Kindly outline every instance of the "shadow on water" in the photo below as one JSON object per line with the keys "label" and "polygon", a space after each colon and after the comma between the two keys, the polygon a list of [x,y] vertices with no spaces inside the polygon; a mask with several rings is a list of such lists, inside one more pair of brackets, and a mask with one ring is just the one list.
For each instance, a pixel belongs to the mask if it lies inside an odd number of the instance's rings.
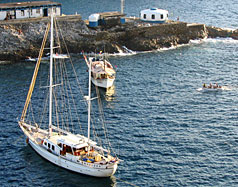
{"label": "shadow on water", "polygon": [[94,87],[99,91],[101,99],[103,98],[104,101],[104,99],[109,102],[114,100],[115,98],[115,94],[116,88],[114,84],[112,87],[106,88],[101,88],[97,87],[99,88]]}
{"label": "shadow on water", "polygon": [[91,186],[104,187],[109,186],[111,187],[116,186],[116,177],[112,176],[107,178],[100,178],[92,177],[81,174],[64,169],[57,166],[49,162],[39,155],[28,145],[24,146],[21,150],[23,158],[23,163],[22,164],[26,166],[24,169],[24,174],[28,176],[30,176],[27,172],[31,173],[31,180],[29,180],[30,183],[24,185],[31,186],[35,184],[36,185],[40,184],[42,186],[79,186],[86,187]]}
{"label": "shadow on water", "polygon": [[100,97],[100,98],[102,101],[103,102],[105,101],[110,102],[115,100],[116,98],[116,87],[114,84],[112,87],[106,88],[97,87],[93,85],[92,86],[92,93],[94,93],[96,94],[91,97]]}
{"label": "shadow on water", "polygon": [[111,87],[106,89],[105,92],[105,100],[108,101],[113,101],[115,98],[115,93],[116,89],[114,85]]}

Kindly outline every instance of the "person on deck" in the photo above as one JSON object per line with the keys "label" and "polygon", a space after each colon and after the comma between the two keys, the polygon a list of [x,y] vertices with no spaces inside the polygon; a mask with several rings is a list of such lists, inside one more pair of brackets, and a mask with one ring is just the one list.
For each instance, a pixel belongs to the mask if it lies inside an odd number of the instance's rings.
{"label": "person on deck", "polygon": [[214,89],[218,88],[218,84],[216,82],[213,87]]}

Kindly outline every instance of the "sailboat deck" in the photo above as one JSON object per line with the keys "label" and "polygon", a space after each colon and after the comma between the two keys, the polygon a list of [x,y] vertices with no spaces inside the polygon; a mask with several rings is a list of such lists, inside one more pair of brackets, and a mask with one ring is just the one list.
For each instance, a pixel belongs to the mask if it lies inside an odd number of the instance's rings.
{"label": "sailboat deck", "polygon": [[48,135],[41,132],[36,132],[32,134],[35,139],[38,138],[43,140],[43,139]]}
{"label": "sailboat deck", "polygon": [[[87,139],[87,138],[75,136],[73,135],[60,135],[56,134],[58,135],[54,135],[49,138],[49,139],[52,143],[57,144],[61,143],[67,145],[68,145],[75,148],[81,148],[87,146],[88,146]],[[89,142],[95,144],[97,143],[94,142]]]}
{"label": "sailboat deck", "polygon": [[115,72],[115,71],[109,62],[105,60],[106,61],[100,60],[93,61],[93,60],[94,59],[90,58],[89,58],[91,62],[92,60],[92,72],[97,73],[105,74],[104,73],[110,74],[114,74]]}

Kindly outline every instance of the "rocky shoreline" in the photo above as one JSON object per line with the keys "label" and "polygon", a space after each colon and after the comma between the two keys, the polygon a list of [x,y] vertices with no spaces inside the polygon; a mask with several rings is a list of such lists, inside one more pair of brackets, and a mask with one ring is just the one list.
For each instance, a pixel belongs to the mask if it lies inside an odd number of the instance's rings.
{"label": "rocky shoreline", "polygon": [[[176,46],[182,44],[187,44],[190,40],[201,39],[208,37],[214,38],[219,37],[230,37],[234,39],[238,39],[238,30],[233,30],[225,29],[209,26],[202,24],[191,24],[183,22],[178,22],[170,21],[164,24],[152,24],[144,23],[136,19],[127,19],[125,24],[108,27],[89,28],[86,23],[82,20],[80,15],[75,15],[71,16],[67,16],[57,17],[57,22],[60,26],[62,35],[63,35],[69,51],[72,53],[79,53],[82,51],[89,52],[98,52],[104,50],[109,53],[117,53],[122,51],[127,52],[126,49],[129,49],[133,51],[149,51],[167,47]],[[37,57],[42,41],[46,26],[48,22],[48,18],[33,18],[26,20],[18,20],[0,21],[0,28],[1,35],[0,44],[0,61],[8,61],[17,62],[25,59],[29,56],[33,57]],[[63,49],[64,54],[67,49]]]}

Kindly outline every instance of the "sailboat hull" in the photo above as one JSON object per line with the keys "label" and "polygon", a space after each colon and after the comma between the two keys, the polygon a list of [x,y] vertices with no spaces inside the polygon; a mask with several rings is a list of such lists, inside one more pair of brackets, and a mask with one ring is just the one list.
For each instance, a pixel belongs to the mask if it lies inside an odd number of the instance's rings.
{"label": "sailboat hull", "polygon": [[65,156],[55,154],[48,150],[44,148],[41,144],[42,143],[37,143],[41,132],[39,131],[32,135],[19,123],[20,127],[24,133],[28,140],[29,145],[41,156],[52,163],[58,166],[68,170],[73,171],[78,173],[95,177],[107,177],[111,176],[116,172],[117,168],[117,162],[112,165],[102,168],[95,168],[93,164],[77,160],[72,157],[68,158]]}
{"label": "sailboat hull", "polygon": [[41,156],[52,163],[58,166],[66,169],[72,171],[82,174],[83,174],[96,177],[108,177],[114,174],[117,168],[117,164],[116,163],[112,169],[96,169],[81,165],[82,164],[75,163],[71,161],[65,159],[61,156],[55,155],[46,150],[37,144],[35,143],[30,139],[29,138],[29,143],[32,148]]}
{"label": "sailboat hull", "polygon": [[92,78],[92,81],[94,85],[99,87],[106,88],[112,87],[115,79],[96,79]]}

